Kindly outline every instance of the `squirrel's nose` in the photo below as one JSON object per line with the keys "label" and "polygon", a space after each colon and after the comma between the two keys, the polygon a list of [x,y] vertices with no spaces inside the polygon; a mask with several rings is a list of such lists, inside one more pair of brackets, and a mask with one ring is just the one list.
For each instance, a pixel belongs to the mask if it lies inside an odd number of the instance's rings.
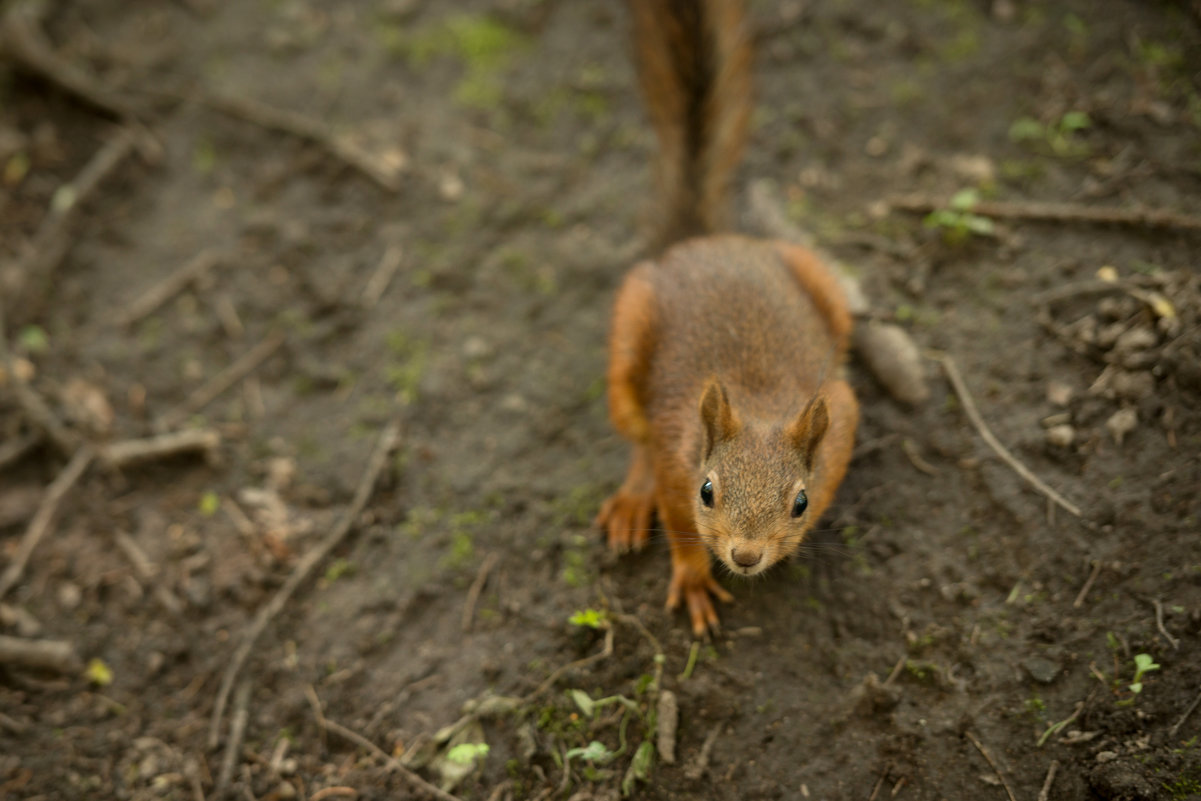
{"label": "squirrel's nose", "polygon": [[745,568],[751,568],[758,564],[762,558],[762,550],[752,547],[744,546],[742,547],[736,547],[731,549],[731,559],[738,565]]}

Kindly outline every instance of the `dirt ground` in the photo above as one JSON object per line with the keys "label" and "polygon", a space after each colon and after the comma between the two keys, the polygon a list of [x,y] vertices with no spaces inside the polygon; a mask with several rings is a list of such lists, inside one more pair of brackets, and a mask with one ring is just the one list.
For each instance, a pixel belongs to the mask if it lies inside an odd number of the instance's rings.
{"label": "dirt ground", "polygon": [[[622,271],[643,253],[652,137],[637,101],[621,4],[526,0],[54,2],[16,26],[28,4],[10,1],[0,72],[0,287],[13,359],[0,373],[0,567],[10,570],[31,527],[47,531],[0,602],[0,635],[69,642],[76,656],[39,669],[0,653],[0,798],[425,798],[406,770],[465,799],[1176,799],[1201,797],[1201,344],[1201,18],[1194,3],[1141,0],[806,0],[754,3],[758,108],[735,199],[739,229],[760,232],[749,188],[766,187],[781,212],[861,277],[877,318],[905,326],[923,349],[952,357],[984,421],[1018,460],[1082,511],[1080,520],[1028,484],[987,445],[936,361],[925,361],[932,398],[912,409],[892,400],[857,359],[848,368],[864,409],[853,467],[820,531],[802,557],[753,582],[722,578],[737,600],[721,609],[722,635],[694,643],[682,616],[665,614],[667,543],[619,560],[607,553],[590,520],[624,474],[626,447],[607,424],[603,378],[608,307]],[[106,464],[104,444],[176,430],[214,431],[217,447],[134,463]],[[1110,223],[977,215],[972,200],[1172,214]],[[13,45],[40,30],[50,50],[104,96],[67,91]],[[313,554],[321,556],[231,674],[252,622]],[[390,420],[400,433],[362,510],[351,504]],[[39,508],[78,447],[97,458],[67,484],[49,528]],[[669,728],[668,692],[678,708],[674,765],[650,745]],[[190,263],[196,276],[154,306],[141,300]],[[115,162],[94,188],[72,182],[102,152]],[[63,427],[50,437],[22,387],[25,380]],[[347,515],[353,526],[328,555],[318,550]],[[225,388],[197,395],[249,353]],[[903,207],[926,198],[932,215]]]}

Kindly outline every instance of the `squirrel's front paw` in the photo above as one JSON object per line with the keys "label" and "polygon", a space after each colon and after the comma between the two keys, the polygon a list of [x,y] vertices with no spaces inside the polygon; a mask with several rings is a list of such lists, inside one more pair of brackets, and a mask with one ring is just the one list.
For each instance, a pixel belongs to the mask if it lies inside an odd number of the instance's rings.
{"label": "squirrel's front paw", "polygon": [[622,552],[641,549],[648,541],[651,521],[655,503],[653,493],[630,492],[622,488],[604,502],[595,520],[595,524],[606,532],[608,544],[615,551]]}
{"label": "squirrel's front paw", "polygon": [[682,601],[686,602],[694,635],[698,637],[705,636],[710,630],[716,632],[720,629],[718,619],[711,595],[725,602],[733,601],[733,596],[720,585],[711,575],[706,561],[705,569],[701,572],[690,565],[678,563],[674,565],[667,603],[667,608],[674,611]]}

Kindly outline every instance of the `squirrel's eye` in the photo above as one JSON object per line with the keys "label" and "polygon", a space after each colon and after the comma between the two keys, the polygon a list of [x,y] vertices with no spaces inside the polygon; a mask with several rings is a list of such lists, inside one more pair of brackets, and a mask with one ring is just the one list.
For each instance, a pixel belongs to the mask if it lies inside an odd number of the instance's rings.
{"label": "squirrel's eye", "polygon": [[800,490],[795,499],[791,514],[792,518],[798,518],[804,513],[808,505],[807,496],[805,490]]}
{"label": "squirrel's eye", "polygon": [[707,480],[702,484],[700,491],[700,497],[703,504],[708,508],[712,508],[714,500],[713,495],[713,486],[711,481]]}

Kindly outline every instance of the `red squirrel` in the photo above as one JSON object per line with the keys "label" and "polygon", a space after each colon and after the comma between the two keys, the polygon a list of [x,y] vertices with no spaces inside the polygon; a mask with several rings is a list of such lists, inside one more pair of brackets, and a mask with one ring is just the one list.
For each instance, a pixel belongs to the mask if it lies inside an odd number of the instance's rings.
{"label": "red squirrel", "polygon": [[719,627],[713,599],[733,600],[711,573],[710,551],[731,573],[753,577],[793,553],[829,506],[851,458],[858,415],[856,396],[839,374],[851,331],[851,316],[835,278],[812,252],[792,244],[717,233],[727,185],[742,151],[751,105],[749,31],[742,0],[630,0],[641,90],[657,135],[661,255],[628,271],[617,294],[611,320],[606,394],[614,427],[634,445],[628,473],[621,487],[603,505],[596,520],[615,551],[641,548],[647,542],[654,515],[670,543],[672,571],[666,607],[686,606],[696,636]]}

